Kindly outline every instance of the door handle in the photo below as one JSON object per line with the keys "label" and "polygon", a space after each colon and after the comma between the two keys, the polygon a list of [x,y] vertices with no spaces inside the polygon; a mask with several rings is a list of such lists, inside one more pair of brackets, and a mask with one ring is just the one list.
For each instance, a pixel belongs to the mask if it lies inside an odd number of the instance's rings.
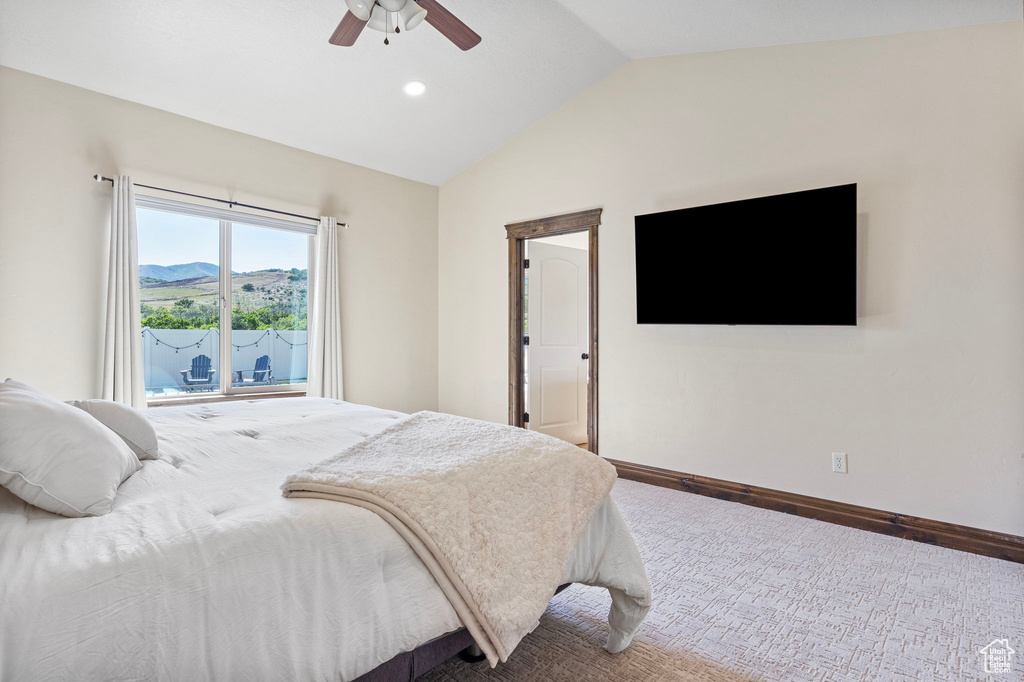
{"label": "door handle", "polygon": [[590,356],[589,355],[589,354],[585,352],[581,354],[581,359],[586,360],[588,360]]}

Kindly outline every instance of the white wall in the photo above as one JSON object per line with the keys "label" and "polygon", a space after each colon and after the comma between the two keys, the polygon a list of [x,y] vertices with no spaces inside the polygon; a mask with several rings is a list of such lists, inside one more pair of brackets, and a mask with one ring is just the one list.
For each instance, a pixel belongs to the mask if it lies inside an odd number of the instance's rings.
{"label": "white wall", "polygon": [[[507,420],[507,256],[504,223],[595,207],[605,208],[600,235],[600,440],[603,456],[1024,535],[1024,62],[1020,22],[903,35],[703,54],[631,62],[441,188],[439,229],[440,409],[499,422]],[[643,326],[635,325],[633,215],[849,182],[859,182],[859,327],[845,328]],[[830,473],[830,452],[849,453],[849,475]]]}
{"label": "white wall", "polygon": [[[341,235],[341,260],[346,399],[406,411],[437,407],[437,188],[391,176],[18,71],[0,67],[0,378],[17,377],[65,399],[97,396],[100,385],[100,340],[110,186],[91,181],[92,174],[132,173],[136,181],[313,215],[330,214],[353,225]],[[315,106],[315,102],[295,102],[295,106]]]}

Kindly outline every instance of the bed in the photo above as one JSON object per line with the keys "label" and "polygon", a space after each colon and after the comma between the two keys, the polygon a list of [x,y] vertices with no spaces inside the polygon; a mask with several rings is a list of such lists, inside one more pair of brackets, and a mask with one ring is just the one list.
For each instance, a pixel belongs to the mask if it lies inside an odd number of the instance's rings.
{"label": "bed", "polygon": [[[393,668],[432,665],[471,643],[456,613],[430,573],[398,533],[374,513],[358,507],[319,499],[286,499],[279,486],[289,474],[381,431],[405,414],[311,397],[158,408],[147,413],[159,436],[160,453],[120,486],[111,514],[70,520],[28,505],[0,487],[0,680],[162,679],[333,680],[377,679]],[[602,572],[630,570],[622,561],[601,561],[610,548],[633,547],[610,499],[596,514],[566,572],[567,578],[600,585]]]}

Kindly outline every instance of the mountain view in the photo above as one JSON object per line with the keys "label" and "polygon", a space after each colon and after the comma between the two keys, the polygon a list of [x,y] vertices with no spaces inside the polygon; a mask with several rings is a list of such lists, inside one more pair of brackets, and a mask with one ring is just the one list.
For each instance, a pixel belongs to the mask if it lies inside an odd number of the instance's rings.
{"label": "mountain view", "polygon": [[[220,289],[218,266],[204,261],[164,266],[148,264],[139,266],[142,326],[157,329],[200,329],[218,327],[220,314],[218,302]],[[267,329],[292,330],[307,329],[308,270],[295,268],[288,270],[271,268],[252,272],[232,273],[232,329]]]}
{"label": "mountain view", "polygon": [[219,275],[219,266],[211,263],[201,262],[164,266],[148,264],[139,266],[140,278],[160,280],[166,282],[193,278],[215,276]]}

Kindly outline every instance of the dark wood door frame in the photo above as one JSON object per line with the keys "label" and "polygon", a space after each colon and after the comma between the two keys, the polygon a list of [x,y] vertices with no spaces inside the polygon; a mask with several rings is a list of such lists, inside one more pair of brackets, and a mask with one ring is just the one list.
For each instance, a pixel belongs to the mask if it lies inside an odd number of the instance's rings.
{"label": "dark wood door frame", "polygon": [[587,390],[587,423],[588,449],[596,455],[598,451],[598,228],[601,223],[602,208],[583,211],[505,225],[509,247],[509,425],[524,427],[525,401],[524,389],[525,367],[523,326],[524,306],[523,296],[525,239],[586,231],[588,231],[588,292],[589,327],[589,380]]}

